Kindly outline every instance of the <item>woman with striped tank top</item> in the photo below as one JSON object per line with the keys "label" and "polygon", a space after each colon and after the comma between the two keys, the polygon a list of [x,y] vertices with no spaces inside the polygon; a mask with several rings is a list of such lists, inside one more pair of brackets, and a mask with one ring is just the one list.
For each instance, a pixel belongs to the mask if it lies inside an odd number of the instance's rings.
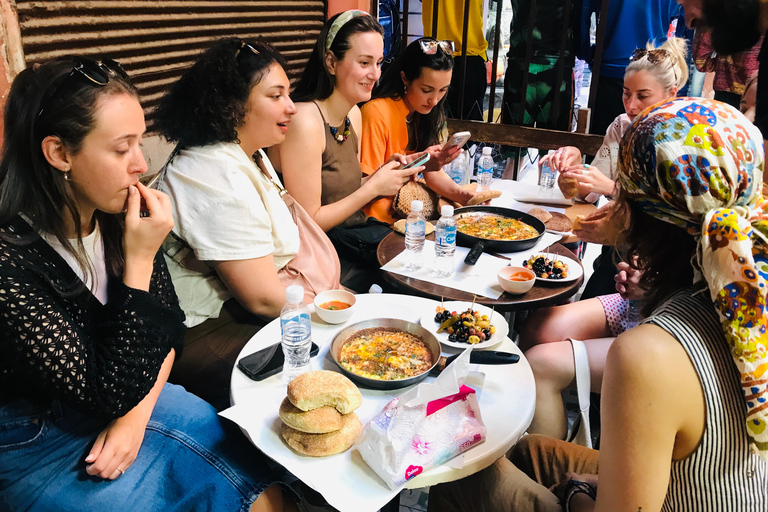
{"label": "woman with striped tank top", "polygon": [[465,480],[430,488],[429,510],[644,511],[715,511],[763,512],[768,503],[768,205],[760,193],[764,159],[761,133],[735,109],[721,102],[681,97],[661,103],[639,116],[622,139],[619,162],[620,203],[631,221],[625,237],[629,253],[643,272],[639,285],[646,289],[643,324],[620,335],[608,353],[602,389],[602,437],[599,452],[541,436],[526,436],[507,457]]}

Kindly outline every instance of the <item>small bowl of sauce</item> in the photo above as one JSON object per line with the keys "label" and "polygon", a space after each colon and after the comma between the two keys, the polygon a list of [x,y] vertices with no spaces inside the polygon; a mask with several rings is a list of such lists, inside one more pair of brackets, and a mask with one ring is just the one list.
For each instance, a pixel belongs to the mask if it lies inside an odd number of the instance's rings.
{"label": "small bowl of sauce", "polygon": [[509,266],[499,270],[497,274],[497,280],[504,291],[511,294],[523,294],[529,291],[533,286],[536,278],[535,273],[531,270],[523,267]]}
{"label": "small bowl of sauce", "polygon": [[350,319],[355,309],[356,298],[354,294],[345,290],[328,290],[317,295],[314,300],[315,311],[320,318],[327,323],[332,324],[338,324],[343,323]]}

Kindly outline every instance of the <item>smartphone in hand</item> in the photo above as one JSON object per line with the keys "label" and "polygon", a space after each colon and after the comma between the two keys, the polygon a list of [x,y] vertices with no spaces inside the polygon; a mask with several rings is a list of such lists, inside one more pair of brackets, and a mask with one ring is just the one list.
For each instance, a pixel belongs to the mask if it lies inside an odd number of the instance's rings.
{"label": "smartphone in hand", "polygon": [[402,169],[407,169],[420,166],[425,164],[430,158],[430,154],[426,152],[425,154],[415,159],[411,162],[403,166]]}
{"label": "smartphone in hand", "polygon": [[[278,343],[249,355],[240,359],[237,364],[238,368],[247,376],[253,380],[259,381],[276,374],[282,370],[284,361],[284,355],[281,344]],[[310,357],[317,355],[319,348],[313,341],[310,350]]]}
{"label": "smartphone in hand", "polygon": [[456,146],[461,147],[468,141],[471,136],[471,133],[467,131],[457,132],[453,134],[448,138],[446,143],[443,148],[445,150]]}

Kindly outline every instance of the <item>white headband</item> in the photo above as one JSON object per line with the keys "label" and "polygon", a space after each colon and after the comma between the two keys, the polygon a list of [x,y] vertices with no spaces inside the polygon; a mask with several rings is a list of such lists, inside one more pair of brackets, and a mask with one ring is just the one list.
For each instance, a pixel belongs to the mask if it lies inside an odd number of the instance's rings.
{"label": "white headband", "polygon": [[369,13],[359,10],[348,10],[339,15],[332,24],[327,34],[325,48],[329,50],[335,37],[341,28],[348,22],[354,18],[362,16],[369,16]]}

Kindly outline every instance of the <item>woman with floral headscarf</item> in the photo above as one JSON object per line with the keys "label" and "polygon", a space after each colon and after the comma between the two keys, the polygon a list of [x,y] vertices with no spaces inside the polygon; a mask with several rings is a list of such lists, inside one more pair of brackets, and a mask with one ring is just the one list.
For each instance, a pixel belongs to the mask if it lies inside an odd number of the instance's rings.
{"label": "woman with floral headscarf", "polygon": [[643,324],[619,336],[609,351],[602,388],[602,437],[599,452],[541,436],[528,436],[505,458],[462,482],[430,488],[430,510],[501,510],[692,511],[765,511],[768,485],[768,245],[768,207],[760,192],[764,158],[761,133],[733,108],[717,101],[682,98],[662,103],[638,117],[622,140],[619,163],[619,204],[629,216],[628,253],[643,272],[640,284],[646,288]]}

